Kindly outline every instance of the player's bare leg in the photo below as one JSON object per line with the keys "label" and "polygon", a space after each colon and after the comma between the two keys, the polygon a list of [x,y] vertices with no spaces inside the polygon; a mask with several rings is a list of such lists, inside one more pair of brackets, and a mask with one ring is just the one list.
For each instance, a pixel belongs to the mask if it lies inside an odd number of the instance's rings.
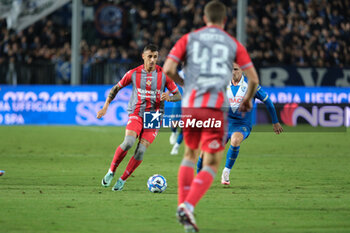
{"label": "player's bare leg", "polygon": [[125,170],[122,176],[118,179],[116,183],[112,189],[114,191],[121,191],[123,188],[127,178],[128,178],[141,163],[142,162],[144,153],[151,143],[146,140],[147,139],[141,138],[135,150],[135,154],[131,157]]}
{"label": "player's bare leg", "polygon": [[221,183],[225,185],[229,185],[230,183],[230,177],[229,179],[231,169],[235,162],[237,158],[239,151],[239,149],[240,145],[244,138],[243,134],[240,132],[236,132],[234,133],[233,133],[230,140],[231,140],[231,145],[228,151],[227,151],[225,168],[223,169],[221,179]]}
{"label": "player's bare leg", "polygon": [[116,168],[117,168],[126,155],[129,149],[131,149],[135,142],[137,137],[137,133],[134,131],[130,130],[126,130],[125,132],[125,136],[124,140],[118,147],[115,152],[110,168],[107,173],[104,177],[101,182],[102,186],[107,187],[111,184],[111,182],[113,179]]}

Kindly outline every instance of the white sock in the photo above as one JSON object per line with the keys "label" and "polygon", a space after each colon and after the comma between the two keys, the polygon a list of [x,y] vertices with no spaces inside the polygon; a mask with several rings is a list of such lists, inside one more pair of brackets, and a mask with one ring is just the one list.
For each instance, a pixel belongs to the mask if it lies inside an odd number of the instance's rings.
{"label": "white sock", "polygon": [[191,204],[187,202],[184,202],[185,206],[186,204],[187,209],[193,213],[194,211],[194,206]]}
{"label": "white sock", "polygon": [[125,182],[125,180],[123,180],[120,176],[119,180],[123,182]]}
{"label": "white sock", "polygon": [[225,167],[223,171],[224,172],[228,172],[230,174],[231,169]]}
{"label": "white sock", "polygon": [[110,173],[114,174],[114,172],[112,172],[109,168],[108,173]]}

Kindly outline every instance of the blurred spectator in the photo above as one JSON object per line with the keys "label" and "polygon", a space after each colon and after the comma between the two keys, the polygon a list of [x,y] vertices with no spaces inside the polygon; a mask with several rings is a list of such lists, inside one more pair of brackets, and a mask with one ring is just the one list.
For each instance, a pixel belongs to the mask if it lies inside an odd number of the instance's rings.
{"label": "blurred spectator", "polygon": [[[259,66],[284,65],[309,66],[331,66],[342,67],[350,65],[350,1],[335,0],[331,1],[321,0],[275,0],[271,1],[249,0],[246,19],[247,39],[247,47],[255,64]],[[182,35],[202,26],[203,7],[208,0],[144,0],[138,1],[116,0],[112,1],[84,0],[85,7],[96,9],[102,4],[114,4],[123,10],[122,38],[107,38],[97,34],[91,21],[85,22],[83,32],[84,37],[81,46],[83,75],[83,83],[88,82],[92,64],[108,63],[113,64],[127,64],[141,61],[140,52],[145,45],[151,42],[157,44],[160,49],[160,63],[164,62],[170,48]],[[23,31],[16,32],[7,29],[5,20],[0,20],[0,64],[7,64],[12,72],[6,76],[9,83],[16,83],[16,74],[15,63],[32,64],[43,62],[56,64],[57,77],[60,83],[69,83],[71,50],[70,45],[71,35],[69,22],[66,18],[69,7],[65,6],[61,13],[54,13],[32,25]],[[224,3],[229,7],[226,28],[229,33],[236,37],[236,10],[237,0],[225,0]],[[60,20],[59,14],[65,18]]]}

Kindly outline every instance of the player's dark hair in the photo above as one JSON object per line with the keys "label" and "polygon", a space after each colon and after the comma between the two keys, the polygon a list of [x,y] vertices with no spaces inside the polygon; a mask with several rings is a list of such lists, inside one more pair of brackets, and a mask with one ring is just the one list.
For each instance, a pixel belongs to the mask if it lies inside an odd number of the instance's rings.
{"label": "player's dark hair", "polygon": [[220,1],[214,0],[212,1],[211,1],[207,4],[206,5],[204,9],[204,14],[209,22],[214,23],[220,24],[223,23],[223,22],[226,17],[226,6],[222,3]]}
{"label": "player's dark hair", "polygon": [[152,51],[150,52],[154,52],[158,51],[158,46],[154,44],[149,44],[145,46],[143,50],[143,52],[147,51],[148,50]]}

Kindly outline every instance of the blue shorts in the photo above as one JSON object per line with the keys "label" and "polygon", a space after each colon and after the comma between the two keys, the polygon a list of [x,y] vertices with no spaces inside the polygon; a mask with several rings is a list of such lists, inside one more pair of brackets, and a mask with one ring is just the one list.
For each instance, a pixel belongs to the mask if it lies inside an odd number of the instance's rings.
{"label": "blue shorts", "polygon": [[235,132],[239,132],[242,133],[243,137],[243,141],[244,140],[250,135],[251,129],[249,126],[243,125],[238,125],[230,124],[230,120],[229,123],[229,128],[227,136],[227,142],[229,141],[231,137]]}

